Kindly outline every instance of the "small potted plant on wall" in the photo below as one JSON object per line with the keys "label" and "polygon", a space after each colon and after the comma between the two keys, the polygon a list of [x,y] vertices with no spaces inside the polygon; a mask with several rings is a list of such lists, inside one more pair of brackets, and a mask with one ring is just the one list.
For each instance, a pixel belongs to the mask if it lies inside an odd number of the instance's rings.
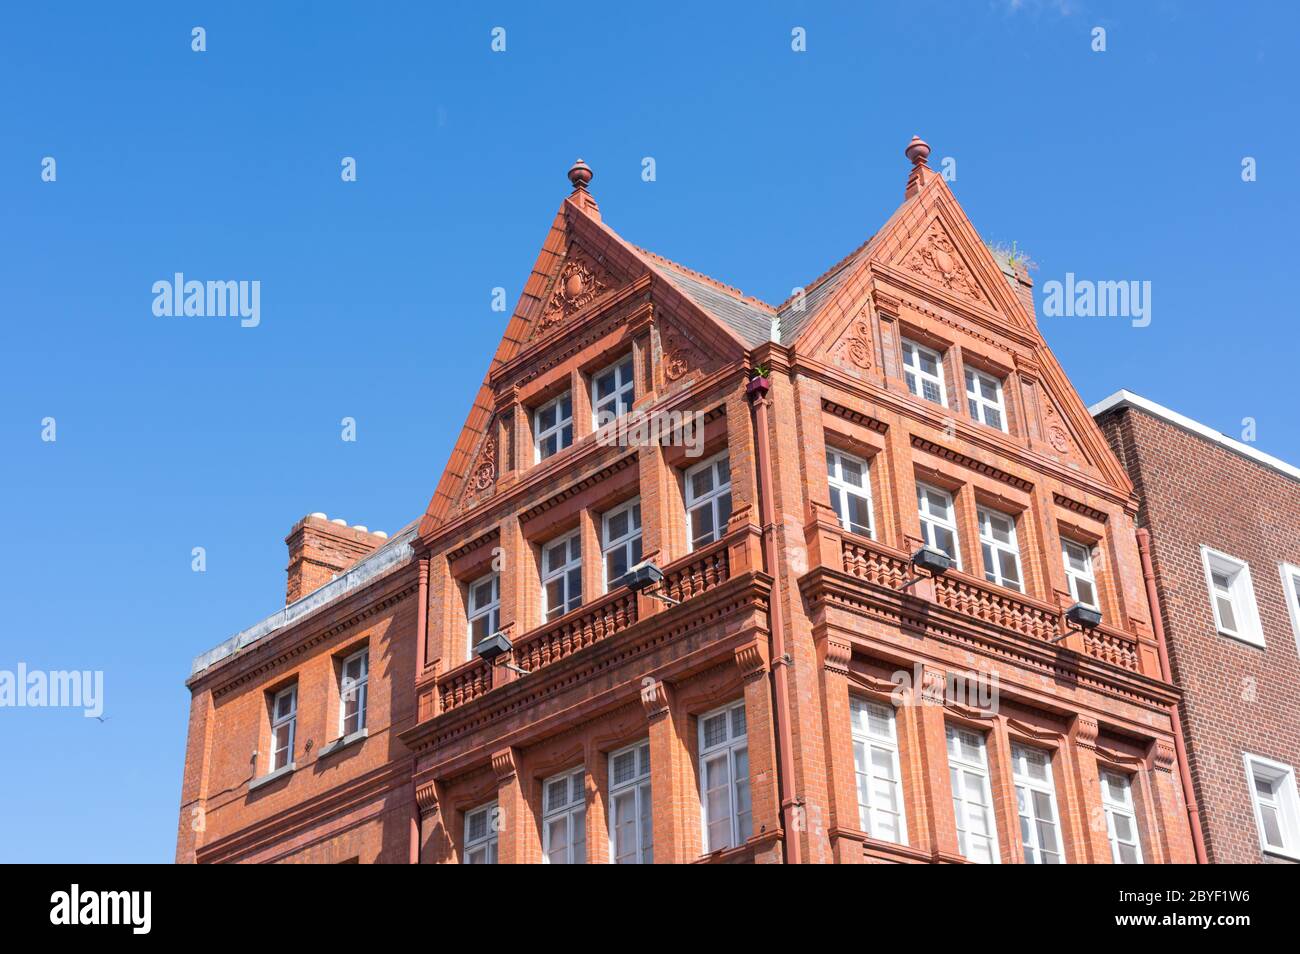
{"label": "small potted plant on wall", "polygon": [[747,393],[751,395],[755,393],[766,393],[770,388],[770,372],[768,366],[764,364],[759,364],[750,370],[750,379],[747,386]]}

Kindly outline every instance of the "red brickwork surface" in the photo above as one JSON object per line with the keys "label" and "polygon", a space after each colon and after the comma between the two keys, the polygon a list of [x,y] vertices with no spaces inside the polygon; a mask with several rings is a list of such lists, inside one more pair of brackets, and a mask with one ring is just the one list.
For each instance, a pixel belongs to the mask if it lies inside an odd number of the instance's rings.
{"label": "red brickwork surface", "polygon": [[[1139,522],[1150,530],[1153,559],[1164,617],[1173,679],[1185,695],[1182,711],[1191,768],[1210,862],[1251,863],[1282,860],[1261,851],[1242,755],[1250,752],[1300,769],[1300,658],[1279,567],[1283,564],[1300,565],[1300,482],[1163,419],[1137,409],[1125,408],[1103,414],[1098,422],[1134,481],[1141,499]],[[1200,550],[1203,544],[1249,564],[1265,645],[1261,648],[1217,632]]]}

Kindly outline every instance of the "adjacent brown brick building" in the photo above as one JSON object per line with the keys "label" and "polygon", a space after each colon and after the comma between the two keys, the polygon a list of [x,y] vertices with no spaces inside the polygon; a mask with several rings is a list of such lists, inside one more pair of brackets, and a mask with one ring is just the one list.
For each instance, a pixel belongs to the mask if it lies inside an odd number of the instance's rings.
{"label": "adjacent brown brick building", "polygon": [[1139,525],[1149,532],[1151,561],[1163,617],[1173,678],[1185,696],[1181,713],[1209,861],[1221,863],[1300,860],[1300,814],[1295,777],[1300,755],[1300,470],[1137,395],[1121,391],[1091,409],[1139,492]]}
{"label": "adjacent brown brick building", "polygon": [[[775,307],[628,243],[603,222],[581,160],[424,517],[276,615],[197,659],[177,858],[197,861],[730,862],[1189,861],[1194,852],[1175,755],[1174,690],[1163,677],[1133,528],[1138,507],[1131,483],[1038,332],[1024,268],[990,253],[915,139],[903,203],[872,238],[785,303]],[[663,572],[647,590],[625,586],[625,569],[645,560]]]}

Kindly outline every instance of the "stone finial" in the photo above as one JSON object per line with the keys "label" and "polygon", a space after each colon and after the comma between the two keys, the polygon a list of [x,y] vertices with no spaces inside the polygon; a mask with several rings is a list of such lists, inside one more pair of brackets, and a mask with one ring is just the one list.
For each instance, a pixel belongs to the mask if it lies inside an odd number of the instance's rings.
{"label": "stone finial", "polygon": [[914,134],[905,150],[905,154],[910,161],[915,165],[926,165],[930,152],[930,145]]}
{"label": "stone finial", "polygon": [[927,161],[930,154],[930,146],[918,136],[913,136],[905,150],[905,154],[912,164],[905,190],[905,198],[911,198],[918,194],[929,178],[936,175],[928,168]]}
{"label": "stone finial", "polygon": [[568,177],[573,186],[575,191],[586,191],[590,182],[593,177],[593,173],[590,167],[579,157],[568,171]]}

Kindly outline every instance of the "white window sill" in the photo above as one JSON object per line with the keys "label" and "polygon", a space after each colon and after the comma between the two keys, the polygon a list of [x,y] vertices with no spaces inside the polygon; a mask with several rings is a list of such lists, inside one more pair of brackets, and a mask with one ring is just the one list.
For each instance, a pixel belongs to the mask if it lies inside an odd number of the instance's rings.
{"label": "white window sill", "polygon": [[368,729],[362,728],[356,732],[338,739],[324,746],[318,753],[317,758],[324,758],[335,753],[344,748],[368,738]]}
{"label": "white window sill", "polygon": [[281,768],[253,780],[248,783],[248,790],[251,792],[271,783],[292,773],[296,768],[296,764],[292,762]]}
{"label": "white window sill", "polygon": [[1293,861],[1300,861],[1300,853],[1291,852],[1284,849],[1265,846],[1261,846],[1261,850],[1265,855],[1270,856],[1277,857]]}
{"label": "white window sill", "polygon": [[1255,648],[1262,649],[1266,648],[1264,638],[1250,635],[1228,632],[1221,629],[1216,629],[1218,635],[1244,644]]}

